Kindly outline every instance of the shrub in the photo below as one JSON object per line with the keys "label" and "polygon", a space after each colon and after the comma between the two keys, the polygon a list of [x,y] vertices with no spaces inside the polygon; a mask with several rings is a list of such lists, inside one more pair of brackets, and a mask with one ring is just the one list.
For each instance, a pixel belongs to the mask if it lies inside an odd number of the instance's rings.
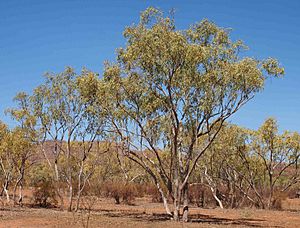
{"label": "shrub", "polygon": [[197,205],[199,207],[205,207],[206,203],[207,205],[207,200],[209,196],[209,194],[207,194],[207,192],[206,188],[199,184],[197,184],[189,187],[189,201],[193,204]]}
{"label": "shrub", "polygon": [[149,185],[146,190],[147,194],[150,195],[153,203],[162,203],[163,201],[161,195],[156,186],[152,185]]}
{"label": "shrub", "polygon": [[57,196],[56,192],[55,187],[53,184],[51,177],[49,174],[50,173],[45,166],[41,165],[39,165],[32,170],[30,177],[31,184],[34,188],[33,194],[33,198],[34,204],[35,204],[42,207],[48,207],[52,205],[55,206],[57,205]]}
{"label": "shrub", "polygon": [[147,195],[147,189],[149,184],[145,183],[141,183],[143,184],[134,184],[136,191],[136,195],[137,193],[136,197],[144,197],[145,195],[146,193]]}
{"label": "shrub", "polygon": [[137,187],[132,184],[127,184],[123,186],[122,185],[121,192],[121,196],[124,203],[129,205],[133,204],[134,201],[136,196],[138,195],[138,193],[136,189],[136,188]]}
{"label": "shrub", "polygon": [[126,183],[125,184],[123,183],[107,182],[103,184],[102,191],[103,192],[105,197],[110,197],[114,199],[116,204],[120,204],[121,202],[127,204],[132,204],[138,194],[137,190],[134,184]]}
{"label": "shrub", "polygon": [[43,182],[40,182],[37,186],[36,184],[35,189],[33,193],[33,199],[35,204],[40,206],[43,207],[49,207],[52,205],[57,205],[56,192],[54,187],[51,181],[47,181]]}
{"label": "shrub", "polygon": [[288,196],[288,194],[284,192],[278,191],[279,192],[275,192],[272,203],[272,209],[282,210],[283,209],[282,205],[284,200],[286,200]]}

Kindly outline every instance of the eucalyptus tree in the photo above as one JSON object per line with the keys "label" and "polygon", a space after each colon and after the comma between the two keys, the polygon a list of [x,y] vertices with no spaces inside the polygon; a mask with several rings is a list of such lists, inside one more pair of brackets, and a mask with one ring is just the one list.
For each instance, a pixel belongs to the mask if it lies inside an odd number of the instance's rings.
{"label": "eucalyptus tree", "polygon": [[[10,130],[5,124],[1,123],[0,144],[0,156],[1,170],[4,177],[3,180],[3,186],[1,194],[5,192],[8,202],[10,201],[8,189],[10,185],[14,184],[13,193],[13,199],[14,203],[22,204],[23,198],[23,191],[25,175],[26,172],[35,161],[36,148],[35,144],[37,141],[37,135],[35,129],[35,118],[30,108],[29,96],[26,94],[21,92],[13,100],[17,103],[15,108],[6,110],[6,113],[10,115],[13,119],[17,121],[15,129]],[[16,193],[19,186],[19,198],[17,202],[16,198]]]}
{"label": "eucalyptus tree", "polygon": [[79,168],[77,172],[77,195],[75,211],[79,210],[79,204],[81,195],[87,183],[97,170],[98,166],[101,166],[101,161],[106,153],[110,152],[110,145],[111,145],[109,141],[103,141],[107,139],[106,135],[107,127],[106,120],[102,105],[98,103],[96,97],[86,96],[86,94],[92,95],[94,93],[90,91],[96,91],[98,87],[98,74],[97,74],[84,70],[81,75],[81,76],[77,78],[77,88],[80,95],[80,101],[84,106],[85,111],[84,118],[80,126],[80,130],[78,130],[78,141],[77,146],[79,153],[75,158],[77,165]]}
{"label": "eucalyptus tree", "polygon": [[255,131],[247,129],[234,125],[226,124],[221,131],[200,162],[193,176],[193,181],[199,180],[199,174],[203,173],[206,180],[204,183],[210,188],[215,199],[221,207],[224,205],[231,208],[243,206],[243,204],[256,206],[259,207],[263,202],[263,196],[261,193],[259,183],[264,174],[262,163],[253,152],[252,147],[253,139],[253,135]]}
{"label": "eucalyptus tree", "polygon": [[14,170],[14,166],[12,158],[12,154],[10,149],[11,147],[11,137],[9,129],[7,125],[0,121],[0,152],[1,180],[1,197],[5,192],[7,202],[9,203],[10,199],[9,191],[9,187],[13,178]]}
{"label": "eucalyptus tree", "polygon": [[10,147],[13,164],[15,169],[17,173],[17,177],[15,183],[13,194],[13,199],[16,204],[16,191],[19,186],[19,196],[18,203],[22,204],[23,197],[23,193],[25,173],[36,161],[36,155],[38,139],[38,133],[36,130],[36,118],[34,115],[30,100],[28,95],[22,91],[15,96],[14,101],[16,104],[15,108],[6,109],[6,113],[10,115],[12,119],[16,121],[16,127],[10,131],[11,135],[11,143]]}
{"label": "eucalyptus tree", "polygon": [[[162,196],[166,211],[175,221],[179,220],[181,206],[183,201],[183,220],[188,221],[188,185],[190,177],[200,159],[214,140],[226,120],[263,89],[265,81],[269,76],[281,76],[284,72],[275,59],[269,58],[262,61],[248,57],[242,57],[238,54],[246,48],[242,41],[231,41],[228,29],[221,28],[212,22],[205,20],[195,24],[184,30],[177,30],[173,16],[164,16],[160,10],[153,8],[149,8],[141,14],[140,23],[125,28],[124,35],[127,41],[126,47],[118,49],[116,63],[106,63],[104,78],[100,85],[100,99],[106,98],[108,113],[118,141],[118,145],[127,157],[141,166],[152,178]],[[168,205],[167,196],[173,200],[173,214]]]}
{"label": "eucalyptus tree", "polygon": [[[62,182],[68,185],[68,210],[72,210],[72,203],[74,194],[76,194],[79,202],[79,198],[87,180],[92,174],[91,170],[87,169],[85,165],[93,149],[94,142],[98,140],[103,129],[103,122],[100,118],[100,114],[95,116],[91,99],[88,102],[83,95],[84,82],[88,83],[89,78],[97,77],[96,74],[84,69],[80,75],[76,74],[72,68],[68,67],[61,73],[56,74],[48,73],[45,77],[45,83],[36,88],[31,98],[34,105],[34,111],[37,118],[40,129],[43,135],[42,144],[42,150],[45,158],[49,166],[53,171],[53,175],[58,195],[61,201],[61,206],[63,206],[63,193],[61,185]],[[45,148],[50,144],[51,151],[49,155]],[[77,194],[74,192],[74,184],[78,183]]]}
{"label": "eucalyptus tree", "polygon": [[275,190],[283,192],[287,190],[292,186],[296,184],[300,181],[299,172],[300,150],[300,137],[299,133],[286,131],[282,134],[279,134],[276,120],[272,118],[268,118],[263,124],[259,129],[259,130],[253,133],[252,151],[254,152],[263,169],[262,182],[263,189],[260,195],[267,194],[267,203],[262,202],[262,207],[272,208],[273,204]]}
{"label": "eucalyptus tree", "polygon": [[[224,204],[232,208],[241,204],[244,198],[249,196],[247,193],[249,189],[249,185],[246,183],[245,176],[245,172],[247,172],[239,155],[239,153],[247,153],[247,140],[249,136],[248,131],[235,125],[225,124],[217,137],[199,163],[195,171],[195,175],[194,179],[201,174],[205,180],[202,184],[208,185],[219,206],[222,208]],[[222,198],[218,197],[222,195]]]}

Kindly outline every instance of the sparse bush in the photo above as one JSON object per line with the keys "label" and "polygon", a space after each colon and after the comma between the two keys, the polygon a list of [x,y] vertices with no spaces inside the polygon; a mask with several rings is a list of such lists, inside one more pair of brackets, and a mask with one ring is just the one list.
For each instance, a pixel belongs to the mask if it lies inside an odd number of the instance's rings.
{"label": "sparse bush", "polygon": [[197,205],[199,207],[204,207],[205,203],[205,192],[204,188],[200,185],[191,185],[189,191],[189,201],[193,204]]}
{"label": "sparse bush", "polygon": [[134,184],[127,184],[121,187],[121,193],[122,201],[126,204],[130,205],[134,203],[135,198],[138,194],[136,187]]}
{"label": "sparse bush", "polygon": [[98,199],[96,196],[86,195],[85,196],[81,198],[81,209],[78,211],[73,211],[73,225],[77,226],[81,224],[83,228],[88,228],[89,226],[91,216],[91,212]]}
{"label": "sparse bush", "polygon": [[138,193],[134,184],[132,184],[126,183],[128,184],[109,182],[107,182],[103,184],[103,192],[105,197],[110,197],[114,199],[116,204],[120,204],[121,202],[127,204],[132,204],[138,194]]}
{"label": "sparse bush", "polygon": [[136,189],[136,195],[137,193],[136,197],[144,197],[145,195],[146,193],[147,195],[147,189],[149,184],[145,183],[141,184],[134,184]]}
{"label": "sparse bush", "polygon": [[46,181],[44,182],[40,182],[36,187],[35,185],[35,189],[33,192],[33,199],[35,204],[42,207],[48,207],[52,206],[57,205],[56,192],[54,187],[51,181]]}
{"label": "sparse bush", "polygon": [[281,210],[283,209],[283,204],[282,206],[284,199],[285,201],[288,197],[288,194],[284,192],[278,191],[279,192],[275,192],[272,203],[272,209]]}
{"label": "sparse bush", "polygon": [[300,186],[294,186],[287,191],[288,194],[288,198],[292,198],[290,199],[296,198],[300,198]]}
{"label": "sparse bush", "polygon": [[120,204],[120,200],[121,196],[120,190],[118,188],[117,184],[111,182],[107,182],[105,183],[104,183],[102,187],[102,191],[105,197],[110,197],[114,199],[116,204]]}
{"label": "sparse bush", "polygon": [[158,190],[154,185],[149,185],[147,189],[147,193],[151,196],[153,204],[154,203],[162,203],[163,201],[161,195]]}

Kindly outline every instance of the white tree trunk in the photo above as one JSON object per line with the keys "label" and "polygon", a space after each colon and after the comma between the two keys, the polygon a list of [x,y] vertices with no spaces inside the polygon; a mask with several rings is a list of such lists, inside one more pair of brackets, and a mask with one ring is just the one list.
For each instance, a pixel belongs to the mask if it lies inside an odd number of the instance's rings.
{"label": "white tree trunk", "polygon": [[158,182],[157,185],[156,183],[159,192],[160,192],[163,202],[163,204],[165,208],[167,214],[171,216],[172,216],[172,214],[169,208],[168,204],[167,199],[164,194],[164,193],[159,184]]}
{"label": "white tree trunk", "polygon": [[10,198],[8,190],[5,186],[4,189],[4,191],[6,195],[7,203],[11,202],[10,201]]}
{"label": "white tree trunk", "polygon": [[218,203],[219,207],[222,209],[224,209],[222,202],[217,196],[216,194],[216,190],[212,187],[210,187],[212,192],[213,196]]}
{"label": "white tree trunk", "polygon": [[188,219],[189,212],[189,208],[188,203],[189,205],[188,192],[188,182],[183,189],[183,214],[182,218],[183,222],[188,222],[189,218]]}

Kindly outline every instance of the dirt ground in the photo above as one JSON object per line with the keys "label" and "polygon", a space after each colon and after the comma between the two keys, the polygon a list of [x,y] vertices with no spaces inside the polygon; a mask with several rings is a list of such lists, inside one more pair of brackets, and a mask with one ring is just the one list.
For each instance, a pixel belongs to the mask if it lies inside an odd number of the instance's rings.
{"label": "dirt ground", "polygon": [[[133,227],[137,228],[156,227],[171,227],[178,228],[185,227],[189,228],[196,227],[288,227],[295,228],[300,227],[300,199],[286,201],[284,205],[286,210],[282,211],[273,211],[250,209],[243,209],[239,210],[231,209],[211,209],[191,208],[191,222],[186,224],[173,222],[168,219],[164,213],[163,205],[156,203],[151,203],[149,199],[145,198],[135,200],[135,205],[130,206],[126,205],[115,205],[112,200],[101,198],[96,201],[91,212],[89,222],[89,227]],[[62,227],[66,228],[71,227],[83,227],[87,220],[88,215],[87,211],[82,211],[78,213],[67,212],[56,209],[48,209],[24,207],[16,207],[0,206],[0,227],[6,228],[13,227]]]}

